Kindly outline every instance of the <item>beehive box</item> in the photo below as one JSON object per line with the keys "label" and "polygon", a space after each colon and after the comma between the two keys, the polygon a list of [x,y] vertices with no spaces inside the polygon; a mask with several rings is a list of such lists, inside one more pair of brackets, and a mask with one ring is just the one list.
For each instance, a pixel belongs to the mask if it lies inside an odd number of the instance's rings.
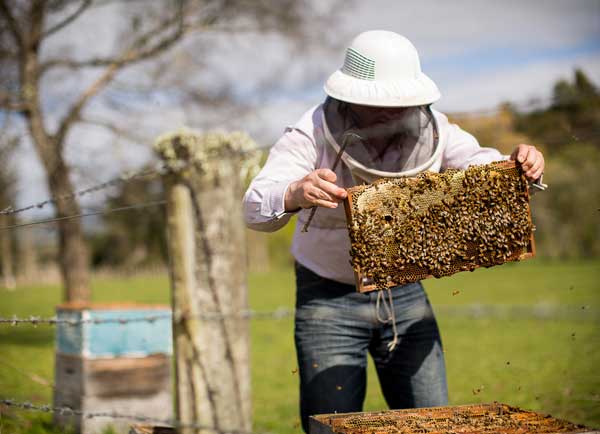
{"label": "beehive box", "polygon": [[[172,401],[172,351],[171,308],[165,305],[120,304],[90,304],[68,303],[57,306],[57,317],[60,321],[57,325],[56,336],[54,407],[66,407],[86,413],[108,412],[168,419],[173,416]],[[75,431],[87,434],[102,434],[110,424],[116,433],[127,434],[133,420],[104,418],[87,418],[83,415],[55,412],[54,423],[61,427],[73,427]]]}
{"label": "beehive box", "polygon": [[443,173],[424,172],[413,178],[382,179],[372,184],[348,188],[348,198],[344,202],[351,245],[351,261],[355,272],[357,289],[362,292],[396,286],[432,277],[448,276],[460,271],[471,271],[479,267],[488,267],[535,256],[535,248],[529,201],[529,186],[520,166],[510,160],[472,167],[464,171],[450,170]]}
{"label": "beehive box", "polygon": [[96,303],[92,304],[74,303],[65,303],[56,307],[57,317],[61,322],[57,323],[56,342],[57,351],[62,354],[80,355],[90,359],[121,356],[140,357],[157,353],[172,354],[171,307],[166,305],[152,305],[128,303]]}
{"label": "beehive box", "polygon": [[499,403],[473,405],[384,411],[380,412],[362,413],[331,414],[312,416],[309,422],[309,434],[412,434],[416,433],[459,434],[487,434],[564,433],[600,433],[598,431],[549,416]]}

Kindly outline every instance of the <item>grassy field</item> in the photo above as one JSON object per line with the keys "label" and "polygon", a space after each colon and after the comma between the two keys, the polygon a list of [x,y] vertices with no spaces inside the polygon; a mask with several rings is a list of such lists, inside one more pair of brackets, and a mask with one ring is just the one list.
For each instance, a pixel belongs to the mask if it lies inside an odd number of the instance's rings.
{"label": "grassy field", "polygon": [[[596,427],[600,426],[600,288],[600,267],[598,263],[586,262],[563,264],[533,260],[424,282],[438,316],[445,348],[451,404],[459,404],[500,401]],[[256,320],[252,321],[252,365],[254,430],[278,433],[300,433],[297,407],[298,382],[293,344],[293,323],[291,319],[273,320]],[[52,398],[54,329],[50,326],[4,325],[0,326],[0,398],[9,398],[41,404],[50,403]],[[139,276],[130,278],[94,279],[94,301],[169,302],[167,276]],[[61,296],[58,286],[28,286],[13,292],[1,290],[0,316],[51,316]],[[292,307],[294,302],[293,275],[290,269],[250,276],[251,308],[258,310],[271,310],[281,306]],[[0,433],[55,433],[48,414],[23,411],[0,406]],[[365,410],[386,409],[371,365]]]}

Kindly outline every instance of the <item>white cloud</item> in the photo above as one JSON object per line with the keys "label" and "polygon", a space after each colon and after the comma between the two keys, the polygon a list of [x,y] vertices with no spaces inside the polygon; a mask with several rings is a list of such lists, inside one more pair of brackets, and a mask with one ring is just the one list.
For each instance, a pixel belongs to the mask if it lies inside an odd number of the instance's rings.
{"label": "white cloud", "polygon": [[442,93],[442,99],[435,105],[444,110],[455,111],[465,111],[491,108],[503,101],[511,101],[519,103],[535,98],[546,100],[551,96],[553,85],[559,80],[563,79],[572,80],[574,69],[579,67],[596,83],[600,83],[600,56],[577,56],[571,59],[552,60],[536,62],[515,68],[510,66],[477,75],[466,74],[460,79],[454,78],[447,80],[443,79],[437,80]]}
{"label": "white cloud", "polygon": [[446,56],[467,51],[500,47],[530,48],[537,49],[570,46],[600,35],[600,2],[596,0],[565,1],[559,0],[505,0],[501,1],[457,0],[449,2],[432,0],[409,1],[373,0],[360,3],[355,11],[346,13],[343,26],[347,37],[368,29],[379,28],[395,31],[408,37],[426,57]]}

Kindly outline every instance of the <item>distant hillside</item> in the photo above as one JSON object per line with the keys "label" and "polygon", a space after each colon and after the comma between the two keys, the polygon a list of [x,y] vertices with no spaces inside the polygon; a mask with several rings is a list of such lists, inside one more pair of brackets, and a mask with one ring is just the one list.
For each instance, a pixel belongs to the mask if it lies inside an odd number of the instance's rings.
{"label": "distant hillside", "polygon": [[499,150],[504,154],[510,154],[516,145],[520,143],[524,143],[533,144],[539,147],[541,144],[535,143],[534,139],[516,130],[514,114],[509,106],[503,106],[498,113],[481,115],[456,115],[448,114],[450,121],[457,124],[464,130],[470,133],[477,138],[481,146],[488,147],[493,147]]}

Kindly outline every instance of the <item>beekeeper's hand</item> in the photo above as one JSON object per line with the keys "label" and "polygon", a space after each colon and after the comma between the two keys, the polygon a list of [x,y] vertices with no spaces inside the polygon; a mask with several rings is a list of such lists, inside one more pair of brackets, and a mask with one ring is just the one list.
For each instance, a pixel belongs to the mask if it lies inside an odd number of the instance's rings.
{"label": "beekeeper's hand", "polygon": [[543,173],[545,164],[543,154],[533,146],[525,144],[519,144],[510,156],[510,160],[517,161],[521,164],[525,175],[528,180],[533,181],[538,180]]}
{"label": "beekeeper's hand", "polygon": [[310,208],[315,206],[319,206],[327,208],[336,208],[340,202],[347,197],[346,191],[335,184],[337,177],[335,173],[328,169],[318,169],[313,171],[300,180],[291,183],[286,192],[284,200],[286,212],[296,211],[301,208]]}

